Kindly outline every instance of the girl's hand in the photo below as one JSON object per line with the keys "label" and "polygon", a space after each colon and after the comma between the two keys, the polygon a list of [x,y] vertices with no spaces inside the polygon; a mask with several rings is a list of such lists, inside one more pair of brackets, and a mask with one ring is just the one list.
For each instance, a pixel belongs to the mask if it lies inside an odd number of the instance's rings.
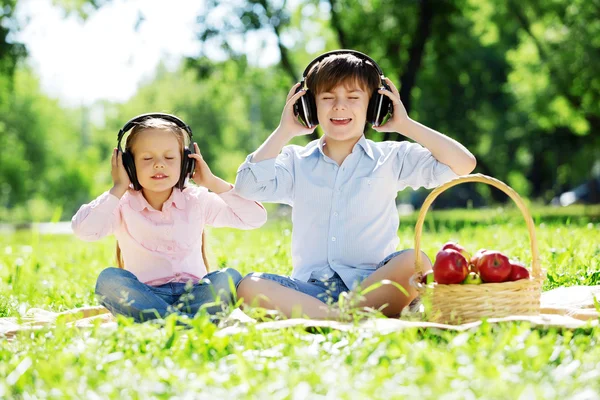
{"label": "girl's hand", "polygon": [[306,90],[302,90],[296,93],[296,90],[300,84],[299,82],[292,87],[287,96],[280,123],[277,129],[282,134],[292,137],[306,135],[310,134],[314,131],[316,127],[308,128],[301,123],[296,115],[294,115],[294,105],[300,97],[306,94]]}
{"label": "girl's hand", "polygon": [[129,189],[130,184],[130,180],[128,175],[123,164],[122,156],[122,152],[115,148],[112,155],[111,162],[111,173],[113,181],[113,187],[110,191],[112,194],[119,198]]}
{"label": "girl's hand", "polygon": [[378,92],[387,96],[393,102],[393,113],[391,118],[386,122],[384,124],[377,127],[373,127],[374,130],[380,132],[397,132],[401,133],[402,127],[409,119],[407,112],[400,98],[399,92],[389,78],[385,78],[386,82],[392,90],[391,92],[385,89],[380,89]]}
{"label": "girl's hand", "polygon": [[194,145],[195,153],[187,155],[195,160],[195,167],[192,176],[193,181],[197,184],[205,187],[212,190],[217,177],[213,174],[208,165],[203,158],[200,152],[199,146],[195,142]]}

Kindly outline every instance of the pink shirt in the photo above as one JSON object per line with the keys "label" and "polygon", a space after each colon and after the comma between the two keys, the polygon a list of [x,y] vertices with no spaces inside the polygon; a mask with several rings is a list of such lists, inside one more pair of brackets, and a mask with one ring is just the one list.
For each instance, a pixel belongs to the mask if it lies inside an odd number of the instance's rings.
{"label": "pink shirt", "polygon": [[157,211],[146,201],[141,192],[129,190],[119,199],[107,191],[90,203],[82,206],[72,219],[72,228],[76,236],[85,241],[95,241],[113,233],[119,243],[126,269],[134,274],[142,282],[155,286],[170,282],[186,282],[190,279],[196,282],[207,273],[201,250],[203,229],[205,225],[246,229],[258,228],[266,222],[267,213],[260,203],[244,199],[235,193],[235,189],[217,195],[202,187],[192,186],[181,190],[174,188],[170,198],[163,204],[162,211]]}

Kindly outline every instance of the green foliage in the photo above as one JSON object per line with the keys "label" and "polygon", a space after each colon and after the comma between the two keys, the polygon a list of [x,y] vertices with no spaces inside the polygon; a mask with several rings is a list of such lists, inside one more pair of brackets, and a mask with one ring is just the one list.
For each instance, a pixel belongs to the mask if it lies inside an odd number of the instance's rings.
{"label": "green foliage", "polygon": [[[392,3],[379,0],[306,0],[300,3],[263,0],[240,1],[207,1],[206,13],[198,17],[198,41],[220,45],[229,59],[217,62],[202,56],[189,58],[173,71],[161,65],[131,99],[121,105],[101,102],[83,110],[65,109],[41,92],[35,74],[17,62],[27,54],[21,44],[10,42],[10,33],[18,29],[13,14],[16,0],[3,0],[0,41],[0,148],[11,150],[0,155],[0,221],[24,221],[36,218],[48,219],[57,209],[63,210],[63,219],[68,219],[82,203],[87,202],[110,186],[109,156],[119,127],[132,116],[153,110],[178,114],[190,124],[203,154],[214,172],[232,182],[237,168],[247,154],[256,149],[278,124],[287,91],[298,80],[307,62],[323,51],[342,47],[358,49],[373,56],[398,87],[411,117],[460,141],[478,157],[477,171],[498,178],[511,186],[522,195],[543,202],[591,177],[600,165],[600,78],[598,6],[594,1],[574,0],[502,2],[459,0],[439,2],[400,0]],[[258,32],[276,37],[281,62],[275,66],[261,67],[249,63],[261,58],[259,54],[245,54],[246,48],[238,45],[255,39]],[[53,0],[68,14],[77,12],[83,19],[111,0]],[[506,198],[501,192],[477,188],[488,201],[504,202]],[[374,140],[403,140],[403,136],[367,132]],[[293,143],[302,144],[312,138],[297,138]]]}
{"label": "green foliage", "polygon": [[60,7],[64,11],[65,15],[70,15],[74,14],[83,20],[85,20],[92,14],[101,7],[111,2],[111,0],[52,0],[53,4]]}
{"label": "green foliage", "polygon": [[[0,169],[3,173],[0,177],[0,205],[5,210],[0,214],[3,220],[15,221],[22,217],[27,220],[36,215],[44,220],[48,220],[57,206],[71,211],[80,205],[80,199],[87,198],[90,182],[79,167],[82,160],[78,154],[79,145],[78,128],[79,114],[62,108],[56,100],[49,98],[41,93],[37,79],[27,68],[21,68],[16,71],[14,79],[14,90],[6,107],[0,110],[0,130],[4,131],[0,138],[0,146],[11,151],[3,151],[0,160]],[[40,214],[40,207],[50,211]]]}

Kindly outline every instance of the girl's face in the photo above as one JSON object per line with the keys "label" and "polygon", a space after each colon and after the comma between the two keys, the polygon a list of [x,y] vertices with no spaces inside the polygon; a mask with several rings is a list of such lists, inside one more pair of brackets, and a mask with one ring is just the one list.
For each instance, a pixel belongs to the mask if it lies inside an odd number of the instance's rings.
{"label": "girl's face", "polygon": [[144,191],[148,191],[158,193],[170,192],[179,180],[181,172],[181,145],[174,133],[165,130],[157,129],[147,129],[137,135],[132,146],[132,151],[136,168],[137,178]]}

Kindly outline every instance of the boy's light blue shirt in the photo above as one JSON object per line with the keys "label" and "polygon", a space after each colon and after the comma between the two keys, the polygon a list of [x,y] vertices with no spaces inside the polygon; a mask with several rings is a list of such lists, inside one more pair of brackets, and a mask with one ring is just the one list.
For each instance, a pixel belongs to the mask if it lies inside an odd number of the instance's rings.
{"label": "boy's light blue shirt", "polygon": [[305,281],[312,277],[318,279],[333,275],[333,271],[337,272],[349,288],[354,288],[356,284],[372,273],[380,261],[395,250],[399,242],[398,236],[399,218],[395,202],[397,192],[409,186],[415,189],[420,187],[433,188],[458,176],[448,166],[437,161],[430,151],[418,144],[407,142],[374,142],[362,136],[341,166],[323,153],[324,139],[313,141],[304,147],[293,145],[286,146],[276,158],[252,163],[252,153],[238,169],[235,190],[244,197],[257,201],[283,203],[292,206],[292,277]]}

